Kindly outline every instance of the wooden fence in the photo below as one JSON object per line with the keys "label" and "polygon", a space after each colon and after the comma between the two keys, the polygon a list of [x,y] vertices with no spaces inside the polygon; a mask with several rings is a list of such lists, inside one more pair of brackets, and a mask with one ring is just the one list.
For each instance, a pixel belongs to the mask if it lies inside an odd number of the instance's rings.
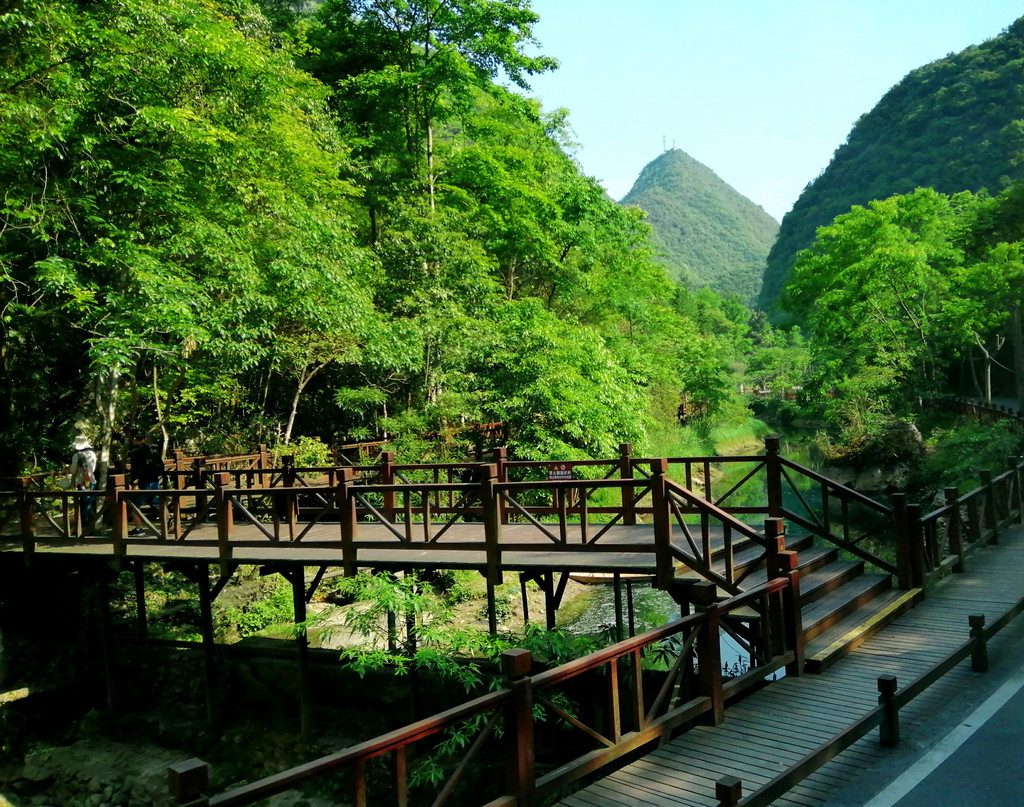
{"label": "wooden fence", "polygon": [[[485,765],[488,775],[474,779],[474,787],[484,789],[492,781],[497,792],[483,794],[474,802],[489,807],[533,807],[540,798],[630,753],[665,737],[682,725],[701,720],[717,724],[723,720],[725,700],[762,685],[766,677],[783,668],[795,676],[803,668],[797,572],[791,570],[728,600],[716,603],[713,583],[703,584],[703,606],[695,613],[563,665],[532,675],[533,661],[526,650],[508,650],[501,656],[506,686],[454,708],[344,750],[217,795],[208,796],[208,765],[195,758],[171,767],[171,793],[177,803],[200,807],[243,807],[319,778],[346,774],[355,807],[389,804],[407,807],[410,797],[409,759],[414,745],[420,758],[435,750],[453,730],[464,731],[469,720],[474,734],[459,761],[444,768],[449,771],[432,804],[436,807],[446,804],[470,771]],[[729,617],[753,613],[756,617],[745,616],[756,636],[751,669],[727,681],[722,675],[721,632],[729,629]],[[545,735],[559,737],[560,726],[585,741],[584,749],[563,740],[546,746],[535,742],[537,714],[543,714]],[[389,755],[391,763],[372,777],[368,761]],[[492,748],[499,726],[504,749]],[[652,669],[651,658],[658,659],[657,669]]]}
{"label": "wooden fence", "polygon": [[[805,531],[895,576],[901,589],[918,588],[938,574],[959,570],[972,549],[998,539],[999,529],[1022,512],[1022,463],[1000,474],[983,473],[979,487],[961,496],[948,489],[944,505],[926,514],[896,493],[887,506],[780,455],[778,439],[768,438],[765,455],[730,457],[636,458],[625,444],[618,458],[557,463],[510,461],[498,448],[495,463],[401,465],[386,451],[373,466],[297,468],[287,456],[278,468],[264,467],[265,453],[209,459],[204,467],[191,458],[176,458],[164,473],[164,489],[131,490],[123,476],[113,475],[107,491],[46,491],[29,486],[0,493],[0,536],[20,539],[29,558],[40,538],[53,541],[108,540],[118,558],[134,543],[173,541],[216,547],[226,572],[234,548],[315,543],[338,550],[338,563],[349,575],[359,568],[361,551],[407,547],[428,552],[485,552],[488,579],[497,580],[507,552],[563,552],[567,566],[589,553],[654,553],[659,584],[668,584],[675,564],[682,563],[732,593],[740,592],[747,573],[779,549],[774,537],[749,524],[753,520],[783,518],[793,531]],[[732,562],[735,547],[760,547],[762,552],[736,567]],[[626,539],[616,528],[648,524],[646,537]],[[505,535],[510,524],[532,528],[530,536],[517,529],[514,540]],[[892,544],[896,560],[878,553],[877,545]],[[144,536],[128,535],[134,522],[143,524]],[[98,527],[108,524],[110,537],[99,536]],[[721,472],[740,468],[724,481]]]}

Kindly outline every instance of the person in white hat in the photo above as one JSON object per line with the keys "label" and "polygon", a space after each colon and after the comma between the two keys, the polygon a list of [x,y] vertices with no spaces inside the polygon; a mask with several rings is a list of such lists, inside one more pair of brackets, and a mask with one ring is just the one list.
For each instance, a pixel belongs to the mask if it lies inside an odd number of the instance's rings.
{"label": "person in white hat", "polygon": [[[73,439],[71,447],[74,451],[70,466],[71,488],[77,490],[95,490],[95,474],[97,463],[97,455],[86,436],[80,434]],[[95,512],[95,497],[85,497],[82,502],[82,512],[83,520],[87,525],[92,519]]]}

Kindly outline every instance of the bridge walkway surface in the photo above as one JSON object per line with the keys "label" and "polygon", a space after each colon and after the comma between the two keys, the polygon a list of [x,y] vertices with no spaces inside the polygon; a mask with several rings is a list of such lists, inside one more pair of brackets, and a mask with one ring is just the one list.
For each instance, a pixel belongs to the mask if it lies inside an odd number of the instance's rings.
{"label": "bridge walkway surface", "polygon": [[[723,725],[696,727],[642,758],[598,780],[560,802],[563,807],[638,807],[642,805],[716,807],[716,782],[728,775],[740,779],[744,793],[752,792],[796,765],[802,758],[870,712],[878,703],[878,676],[893,674],[902,688],[962,645],[969,637],[968,616],[982,614],[991,625],[1024,596],[1024,527],[1015,527],[1000,534],[1000,544],[977,551],[963,574],[952,574],[929,589],[927,598],[821,674],[783,678],[726,709]],[[1018,618],[989,642],[992,672],[974,673],[968,659],[900,710],[901,744],[894,748],[881,748],[877,729],[854,743],[771,804],[798,807],[867,805],[875,807],[922,805],[909,785],[888,799],[884,789],[962,721],[971,722],[970,711],[984,692],[1003,678],[1014,676],[1024,656],[1024,620]],[[962,756],[998,734],[1003,724],[1016,725],[1021,739],[1024,729],[1012,720],[1017,697],[1006,701],[996,722],[946,765],[969,766]],[[1019,787],[1013,798],[990,800],[978,789],[979,803],[1024,804],[1024,786],[1017,767],[1002,787]],[[943,790],[942,766],[920,786]],[[963,795],[971,785],[961,781],[960,804],[974,803]]]}

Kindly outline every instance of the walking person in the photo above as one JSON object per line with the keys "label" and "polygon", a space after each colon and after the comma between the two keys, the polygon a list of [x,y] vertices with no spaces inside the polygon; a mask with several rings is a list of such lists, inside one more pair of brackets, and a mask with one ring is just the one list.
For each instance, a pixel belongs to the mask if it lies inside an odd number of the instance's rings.
{"label": "walking person", "polygon": [[[78,491],[94,490],[96,486],[95,474],[97,463],[97,455],[88,438],[81,434],[74,438],[71,446],[74,452],[70,463],[70,488]],[[95,496],[81,497],[82,527],[87,527],[92,521],[95,515]]]}
{"label": "walking person", "polygon": [[[159,448],[149,442],[147,433],[137,430],[132,437],[132,448],[129,454],[130,482],[136,490],[159,490],[161,477],[164,470],[164,464]],[[146,531],[143,527],[143,519],[134,508],[131,513],[133,522],[133,529],[127,534],[134,537],[145,535]],[[159,513],[160,501],[159,496],[150,496],[136,502],[143,507],[148,507],[154,514]]]}

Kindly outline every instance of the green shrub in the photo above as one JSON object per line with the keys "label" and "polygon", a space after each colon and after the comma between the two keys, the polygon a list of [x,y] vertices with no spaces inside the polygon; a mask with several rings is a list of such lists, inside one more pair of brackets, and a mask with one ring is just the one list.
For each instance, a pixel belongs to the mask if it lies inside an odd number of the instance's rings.
{"label": "green shrub", "polygon": [[280,456],[294,455],[294,464],[299,467],[321,467],[333,465],[333,458],[330,446],[322,442],[319,438],[311,436],[301,436],[290,443],[278,445],[275,449],[275,465],[279,464]]}
{"label": "green shrub", "polygon": [[923,475],[930,483],[945,487],[957,486],[964,493],[979,484],[979,471],[988,469],[996,473],[1006,469],[1007,457],[1019,455],[1024,447],[1024,435],[1020,427],[1007,420],[993,423],[972,424],[949,430],[938,430],[931,435],[928,441],[929,453],[923,465]]}

